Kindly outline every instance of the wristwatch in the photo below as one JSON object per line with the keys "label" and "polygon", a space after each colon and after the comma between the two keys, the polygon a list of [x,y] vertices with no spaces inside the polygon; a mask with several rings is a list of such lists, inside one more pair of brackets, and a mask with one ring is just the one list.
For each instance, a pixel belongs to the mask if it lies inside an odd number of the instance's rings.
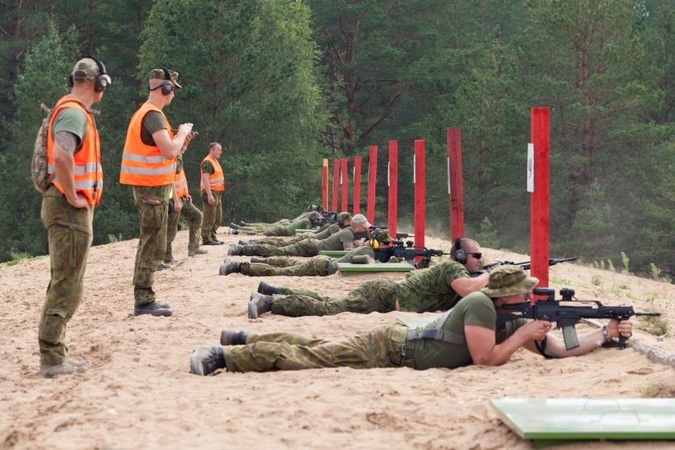
{"label": "wristwatch", "polygon": [[610,339],[608,332],[608,328],[607,325],[603,325],[601,329],[602,330],[602,334],[605,342],[609,341]]}

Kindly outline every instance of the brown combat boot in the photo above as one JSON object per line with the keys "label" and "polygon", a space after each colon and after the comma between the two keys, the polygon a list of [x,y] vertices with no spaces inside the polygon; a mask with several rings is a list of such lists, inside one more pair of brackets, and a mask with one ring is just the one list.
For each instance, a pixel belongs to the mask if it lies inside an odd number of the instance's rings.
{"label": "brown combat boot", "polygon": [[206,254],[208,253],[207,250],[199,248],[194,249],[188,250],[188,256],[191,257],[198,255]]}

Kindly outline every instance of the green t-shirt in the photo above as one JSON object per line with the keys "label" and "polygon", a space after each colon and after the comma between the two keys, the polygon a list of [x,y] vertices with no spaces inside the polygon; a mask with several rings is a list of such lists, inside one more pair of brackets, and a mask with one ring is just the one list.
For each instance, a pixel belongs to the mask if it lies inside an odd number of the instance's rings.
{"label": "green t-shirt", "polygon": [[321,231],[317,232],[310,236],[311,237],[321,240],[329,237],[336,233],[338,233],[341,229],[339,225],[340,224],[334,223],[329,225]]}
{"label": "green t-shirt", "polygon": [[352,256],[366,255],[374,259],[375,255],[374,251],[370,245],[363,245],[350,251],[336,261],[342,263],[352,263]]}
{"label": "green t-shirt", "polygon": [[201,172],[204,173],[212,174],[216,171],[213,165],[210,161],[206,160],[202,162],[201,167]]}
{"label": "green t-shirt", "polygon": [[[513,321],[513,326],[508,327],[504,326],[496,327],[497,313],[491,298],[481,292],[474,292],[461,299],[450,313],[441,328],[447,331],[464,336],[464,325],[476,325],[496,331],[496,343],[499,344],[514,333],[516,329],[524,325],[528,321],[521,319]],[[472,364],[472,359],[467,344],[456,344],[430,339],[412,341],[409,345],[413,345],[415,349],[414,357],[416,369],[422,370],[435,367],[454,368],[465,366]],[[438,327],[438,322],[444,318],[442,316],[427,325],[423,329],[432,329]]]}
{"label": "green t-shirt", "polygon": [[426,269],[417,270],[398,283],[398,296],[399,304],[402,310],[421,313],[423,312],[446,311],[453,307],[462,298],[449,286],[453,281],[459,278],[469,277],[469,273],[463,265],[453,260],[446,260]]}
{"label": "green t-shirt", "polygon": [[149,111],[144,117],[142,122],[141,133],[141,139],[144,144],[148,145],[155,146],[156,144],[152,136],[156,132],[163,129],[166,129],[164,118],[162,114],[156,111]]}
{"label": "green t-shirt", "polygon": [[318,245],[319,250],[345,250],[344,244],[349,243],[353,245],[354,239],[355,241],[354,235],[350,227],[347,227],[325,239],[321,240]]}
{"label": "green t-shirt", "polygon": [[55,136],[59,132],[67,132],[75,136],[78,140],[74,154],[80,150],[86,134],[87,128],[87,119],[85,114],[79,109],[67,107],[59,112],[52,125],[52,136]]}
{"label": "green t-shirt", "polygon": [[295,235],[295,230],[300,229],[307,229],[310,225],[311,224],[309,220],[310,219],[303,219],[294,222],[284,228],[286,228],[286,235],[291,236]]}

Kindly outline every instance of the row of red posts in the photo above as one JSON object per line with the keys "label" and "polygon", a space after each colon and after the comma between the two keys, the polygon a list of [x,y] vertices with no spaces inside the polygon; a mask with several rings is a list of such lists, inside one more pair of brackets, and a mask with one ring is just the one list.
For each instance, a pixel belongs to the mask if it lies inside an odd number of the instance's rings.
{"label": "row of red posts", "polygon": [[[530,244],[531,275],[540,279],[539,286],[548,286],[549,234],[550,162],[550,111],[548,107],[536,107],[531,109],[531,132],[527,163],[527,190],[531,193]],[[460,128],[447,128],[447,184],[450,206],[450,226],[449,235],[452,242],[464,235],[464,214]],[[419,249],[425,248],[425,140],[414,140],[414,246]],[[388,188],[388,212],[387,225],[390,235],[394,236],[397,230],[398,202],[398,141],[390,140],[388,147],[387,184]],[[348,198],[348,158],[334,158],[333,163],[331,211],[349,211]],[[373,145],[369,149],[369,160],[367,189],[366,217],[370,223],[375,223],[375,211],[377,160],[378,147]],[[355,156],[352,168],[353,192],[351,214],[361,213],[361,156]],[[329,210],[329,174],[328,159],[324,159],[322,170],[322,206]],[[338,199],[341,203],[338,209]]]}

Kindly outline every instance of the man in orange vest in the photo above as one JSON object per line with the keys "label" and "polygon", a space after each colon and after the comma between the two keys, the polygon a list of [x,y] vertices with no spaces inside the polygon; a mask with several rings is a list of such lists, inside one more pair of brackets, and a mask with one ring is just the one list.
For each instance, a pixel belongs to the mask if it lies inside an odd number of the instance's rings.
{"label": "man in orange vest", "polygon": [[94,210],[101,198],[103,178],[100,154],[100,139],[91,108],[93,104],[100,102],[104,92],[111,81],[102,63],[92,56],[77,61],[68,80],[72,92],[59,100],[55,106],[48,128],[47,151],[48,170],[52,177],[52,185],[44,192],[41,209],[41,219],[47,231],[51,271],[51,278],[47,291],[40,322],[38,336],[41,366],[38,375],[46,378],[86,371],[87,363],[67,360],[67,347],[64,343],[66,324],[72,318],[83,296],[83,280],[88,253],[93,239],[93,224]]}
{"label": "man in orange vest", "polygon": [[133,282],[134,286],[134,315],[171,316],[172,312],[169,304],[157,302],[153,288],[155,272],[165,256],[167,241],[168,202],[171,198],[176,170],[176,158],[193,138],[192,123],[182,123],[175,135],[170,124],[163,111],[164,107],[169,105],[174,98],[176,89],[182,88],[177,82],[178,72],[162,68],[152,70],[150,75],[148,100],[133,114],[128,129],[122,159],[119,183],[132,186],[135,204],[138,210],[140,225],[140,234],[136,256]]}
{"label": "man in orange vest", "polygon": [[164,264],[170,264],[174,260],[172,252],[172,243],[176,236],[179,218],[183,217],[187,220],[189,229],[188,256],[191,257],[200,254],[207,254],[206,250],[200,248],[200,231],[203,219],[203,213],[195,206],[189,193],[188,185],[183,166],[183,160],[182,156],[185,150],[184,148],[176,160],[176,174],[174,184],[174,191],[172,199],[173,203],[173,212],[169,215],[167,231],[167,244],[164,259]]}
{"label": "man in orange vest", "polygon": [[223,171],[218,160],[222,153],[222,147],[220,143],[216,142],[212,142],[209,146],[209,153],[204,159],[201,164],[201,178],[200,187],[202,203],[202,208],[204,216],[202,226],[201,236],[203,245],[221,245],[224,243],[217,239],[216,233],[222,221],[222,195],[225,189],[225,183]]}

